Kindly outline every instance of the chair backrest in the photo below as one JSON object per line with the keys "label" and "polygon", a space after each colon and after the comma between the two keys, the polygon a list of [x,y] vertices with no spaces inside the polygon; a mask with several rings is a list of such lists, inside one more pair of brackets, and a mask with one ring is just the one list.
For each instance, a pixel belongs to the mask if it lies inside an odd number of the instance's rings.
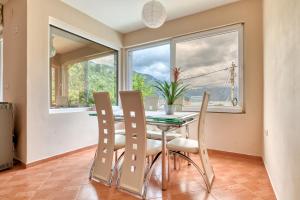
{"label": "chair backrest", "polygon": [[174,103],[175,107],[175,111],[178,112],[182,112],[183,104],[183,97],[179,97],[181,98],[176,99]]}
{"label": "chair backrest", "polygon": [[209,94],[206,92],[204,92],[201,109],[200,112],[198,124],[198,139],[200,156],[206,176],[208,180],[207,180],[209,184],[213,184],[212,183],[214,176],[214,172],[212,167],[209,161],[209,158],[206,145],[205,136],[205,121],[207,110],[209,99]]}
{"label": "chair backrest", "polygon": [[97,113],[99,133],[98,144],[97,152],[94,163],[94,167],[92,177],[105,182],[109,184],[110,179],[113,160],[114,150],[115,137],[114,120],[111,102],[110,97],[108,92],[99,92],[93,94]]}
{"label": "chair backrest", "polygon": [[146,126],[145,113],[144,109],[142,96],[139,91],[121,91],[120,94],[125,122],[126,142],[125,148],[124,161],[122,166],[119,184],[120,188],[139,195],[143,195],[143,189],[146,160],[146,151],[147,147],[146,138]]}
{"label": "chair backrest", "polygon": [[59,107],[64,107],[68,106],[68,97],[66,96],[56,96],[56,106]]}
{"label": "chair backrest", "polygon": [[158,110],[159,96],[146,96],[148,97],[144,97],[144,104],[145,110],[152,111],[156,111]]}

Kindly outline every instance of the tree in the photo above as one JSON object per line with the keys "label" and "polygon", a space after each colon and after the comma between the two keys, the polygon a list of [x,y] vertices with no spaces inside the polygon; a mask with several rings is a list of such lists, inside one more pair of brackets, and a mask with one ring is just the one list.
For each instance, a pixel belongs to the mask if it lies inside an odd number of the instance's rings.
{"label": "tree", "polygon": [[154,93],[154,91],[152,85],[148,84],[145,82],[145,78],[141,74],[135,73],[133,79],[133,89],[136,90],[141,91],[143,96],[144,97],[148,96],[152,96]]}

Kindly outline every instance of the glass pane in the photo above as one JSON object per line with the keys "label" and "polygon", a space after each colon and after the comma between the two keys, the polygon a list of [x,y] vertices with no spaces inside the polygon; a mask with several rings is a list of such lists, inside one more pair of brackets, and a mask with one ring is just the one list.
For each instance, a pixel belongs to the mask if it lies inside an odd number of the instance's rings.
{"label": "glass pane", "polygon": [[210,92],[210,97],[209,106],[237,106],[240,100],[239,93],[239,78],[238,31],[228,33],[225,33],[208,37],[200,38],[196,38],[192,40],[176,43],[176,64],[182,69],[181,78],[184,83],[189,85],[190,90],[185,94],[183,101],[184,106],[200,107],[204,90]]}
{"label": "glass pane", "polygon": [[168,43],[166,44],[149,47],[142,49],[130,51],[128,57],[131,69],[131,81],[132,89],[141,91],[143,95],[144,99],[144,105],[146,110],[155,110],[162,109],[164,102],[164,100],[160,94],[154,86],[157,81],[170,81],[170,44]]}
{"label": "glass pane", "polygon": [[132,76],[132,90],[138,90],[142,91],[144,97],[152,96],[156,96],[158,93],[154,87],[155,81],[170,81],[170,44],[166,44],[147,48],[128,52],[132,70],[131,78]]}
{"label": "glass pane", "polygon": [[117,104],[117,75],[118,55],[117,51],[105,46],[51,26],[50,56],[51,72],[51,107],[57,108],[62,107],[89,107],[94,104],[93,95],[94,92],[105,91],[109,92],[113,104]]}

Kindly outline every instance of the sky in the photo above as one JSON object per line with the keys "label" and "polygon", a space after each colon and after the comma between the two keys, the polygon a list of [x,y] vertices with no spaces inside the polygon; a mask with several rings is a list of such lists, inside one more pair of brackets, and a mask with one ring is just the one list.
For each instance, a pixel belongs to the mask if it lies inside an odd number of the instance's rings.
{"label": "sky", "polygon": [[154,77],[160,80],[166,80],[166,81],[170,80],[170,45],[168,44],[167,44],[159,46],[135,51],[132,52],[132,64],[133,70],[140,73],[152,75]]}
{"label": "sky", "polygon": [[[182,69],[181,78],[185,79],[189,77],[207,73],[226,68],[230,66],[233,61],[238,66],[238,32],[232,32],[225,34],[185,41],[176,44],[176,65]],[[170,72],[170,47],[167,43],[166,45],[133,51],[132,54],[132,62],[133,70],[142,73],[151,75],[161,80],[168,80]],[[229,75],[229,70],[219,72],[206,76],[202,76],[201,78],[197,78],[186,80],[186,82],[194,86],[205,85],[210,84],[208,85],[224,86],[227,81],[228,83]],[[238,76],[238,72],[236,69],[236,73]]]}
{"label": "sky", "polygon": [[176,44],[176,62],[178,66],[181,66],[182,70],[182,79],[208,73],[215,72],[211,74],[206,76],[200,76],[202,77],[187,80],[187,82],[193,85],[207,85],[205,84],[220,86],[225,86],[229,81],[230,74],[228,69],[227,71],[214,72],[230,67],[233,61],[237,66],[238,62],[238,32],[233,32],[231,33],[223,34],[189,41],[181,42]]}

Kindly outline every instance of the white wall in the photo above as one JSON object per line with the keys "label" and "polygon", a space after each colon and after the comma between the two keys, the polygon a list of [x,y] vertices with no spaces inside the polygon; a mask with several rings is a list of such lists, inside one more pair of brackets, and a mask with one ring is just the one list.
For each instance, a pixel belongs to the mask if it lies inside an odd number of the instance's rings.
{"label": "white wall", "polygon": [[98,135],[96,118],[88,116],[87,112],[53,114],[49,114],[49,94],[48,85],[49,81],[48,56],[48,28],[49,16],[62,21],[92,36],[112,44],[117,47],[122,47],[122,38],[120,34],[97,21],[77,11],[58,0],[30,0],[28,3],[28,34],[27,38],[28,44],[27,53],[28,51],[27,74],[27,117],[28,121],[27,134],[27,163],[29,163],[73,150],[91,145],[97,143],[97,139]]}
{"label": "white wall", "polygon": [[269,131],[264,137],[264,158],[265,164],[278,200],[300,200],[300,102],[300,30],[300,0],[264,0],[264,128]]}

